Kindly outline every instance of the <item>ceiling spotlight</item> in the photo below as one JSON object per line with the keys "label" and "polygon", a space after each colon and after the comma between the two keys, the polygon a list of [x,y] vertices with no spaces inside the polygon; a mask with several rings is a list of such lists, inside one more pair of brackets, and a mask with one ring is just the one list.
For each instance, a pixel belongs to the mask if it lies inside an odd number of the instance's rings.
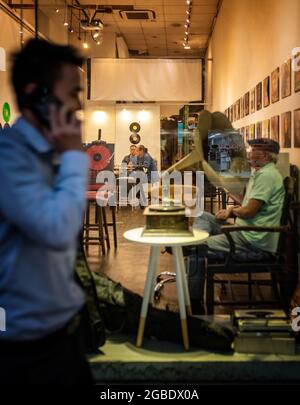
{"label": "ceiling spotlight", "polygon": [[87,49],[89,47],[87,42],[84,42],[83,44],[83,48]]}
{"label": "ceiling spotlight", "polygon": [[69,30],[70,33],[73,33],[74,31],[71,27]]}
{"label": "ceiling spotlight", "polygon": [[188,23],[190,23],[190,19],[188,17],[186,20],[186,23],[190,24]]}
{"label": "ceiling spotlight", "polygon": [[184,26],[186,29],[189,28],[189,24],[185,24]]}
{"label": "ceiling spotlight", "polygon": [[192,2],[192,0],[186,0],[186,2],[189,6]]}
{"label": "ceiling spotlight", "polygon": [[187,31],[185,31],[185,35],[188,35],[190,33]]}
{"label": "ceiling spotlight", "polygon": [[100,34],[99,33],[97,30],[96,32],[95,32],[92,34],[94,39],[98,38]]}
{"label": "ceiling spotlight", "polygon": [[188,10],[186,10],[186,14],[190,14],[190,11]]}
{"label": "ceiling spotlight", "polygon": [[68,22],[66,20],[63,25],[66,26],[68,26]]}
{"label": "ceiling spotlight", "polygon": [[60,11],[58,7],[55,11],[56,13],[60,13],[58,12]]}
{"label": "ceiling spotlight", "polygon": [[184,49],[191,49],[190,45],[187,43],[185,44],[184,45]]}

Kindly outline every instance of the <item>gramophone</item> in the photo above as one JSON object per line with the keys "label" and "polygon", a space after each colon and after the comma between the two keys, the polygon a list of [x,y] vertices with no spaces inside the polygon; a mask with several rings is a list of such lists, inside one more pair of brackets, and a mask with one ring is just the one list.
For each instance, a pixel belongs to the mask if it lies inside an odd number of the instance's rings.
{"label": "gramophone", "polygon": [[[209,182],[216,187],[223,187],[230,191],[232,184],[236,187],[236,183],[240,181],[234,178],[229,180],[219,175],[209,164],[206,160],[203,150],[203,144],[207,143],[208,135],[209,131],[216,130],[224,131],[225,130],[234,130],[226,115],[220,112],[211,113],[203,109],[198,116],[198,125],[194,133],[194,143],[195,147],[193,151],[176,163],[167,169],[162,175],[162,184],[165,175],[174,171],[178,171],[194,167],[198,170],[203,170]],[[162,202],[161,206],[148,206],[144,212],[146,219],[146,223],[143,235],[162,235],[175,236],[192,235],[192,230],[189,224],[189,220],[185,213],[185,207],[174,203],[171,197],[168,204],[165,203],[164,192],[162,185],[160,191]]]}

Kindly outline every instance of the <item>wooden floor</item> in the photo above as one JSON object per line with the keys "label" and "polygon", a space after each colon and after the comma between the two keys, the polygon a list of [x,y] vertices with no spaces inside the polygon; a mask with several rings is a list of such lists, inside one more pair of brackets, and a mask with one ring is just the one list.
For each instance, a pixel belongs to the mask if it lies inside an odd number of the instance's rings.
{"label": "wooden floor", "polygon": [[[89,250],[88,259],[92,271],[98,272],[106,275],[113,280],[120,283],[125,287],[143,296],[144,286],[148,264],[150,247],[131,243],[124,239],[123,235],[126,230],[142,226],[144,225],[143,211],[139,208],[133,209],[130,207],[122,207],[117,213],[118,248],[114,251],[112,231],[110,235],[111,249],[103,256],[97,246],[90,246]],[[161,308],[166,308],[177,311],[176,287],[175,283],[170,283],[165,285],[162,291],[160,300],[156,305]],[[166,253],[160,255],[160,259],[158,272],[165,271],[172,271],[172,256]],[[235,286],[235,296],[238,298],[246,298],[247,291],[245,287],[239,286]],[[218,306],[215,310],[216,313],[230,313],[233,308]],[[268,287],[264,287],[263,293],[266,298],[271,297],[271,293]],[[226,297],[226,292],[221,292],[221,286],[215,293],[217,297],[223,296]],[[111,213],[109,208],[107,208],[107,215],[109,221]]]}

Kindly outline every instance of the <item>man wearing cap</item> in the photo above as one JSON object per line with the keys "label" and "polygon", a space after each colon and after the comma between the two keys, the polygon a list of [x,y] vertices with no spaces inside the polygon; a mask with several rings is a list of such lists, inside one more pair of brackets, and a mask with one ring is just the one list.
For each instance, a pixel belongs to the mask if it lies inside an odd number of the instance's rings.
{"label": "man wearing cap", "polygon": [[[279,226],[281,217],[285,191],[282,178],[275,165],[278,159],[279,147],[279,143],[267,138],[263,138],[248,141],[250,148],[248,156],[252,171],[247,187],[245,195],[241,206],[234,206],[218,211],[215,216],[205,212],[194,221],[194,228],[205,230],[211,235],[204,243],[208,247],[207,258],[222,258],[230,249],[228,240],[221,230],[220,226],[231,216],[237,217],[235,223],[238,226]],[[276,252],[279,238],[279,233],[247,231],[238,231],[231,234],[236,246],[236,253],[241,259],[258,261],[268,258]],[[204,274],[202,274],[202,278],[201,287],[198,283],[197,289],[203,291],[204,281]],[[193,260],[191,256],[189,260]]]}

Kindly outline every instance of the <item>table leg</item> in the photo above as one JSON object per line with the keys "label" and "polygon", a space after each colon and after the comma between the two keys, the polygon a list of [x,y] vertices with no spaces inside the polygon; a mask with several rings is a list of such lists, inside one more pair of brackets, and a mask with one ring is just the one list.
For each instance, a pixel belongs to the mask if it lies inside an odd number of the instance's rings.
{"label": "table leg", "polygon": [[186,267],[184,261],[184,259],[181,247],[177,248],[180,250],[180,264],[182,277],[184,292],[185,302],[187,310],[187,314],[190,315],[192,315],[192,311],[190,298],[187,280]]}
{"label": "table leg", "polygon": [[153,288],[153,282],[155,275],[160,248],[159,246],[151,246],[150,255],[146,280],[144,291],[144,296],[143,298],[141,310],[138,330],[136,344],[137,347],[141,347],[143,340],[144,331],[149,302],[151,294],[153,294],[152,290]]}
{"label": "table leg", "polygon": [[172,247],[173,256],[173,260],[174,266],[176,270],[176,282],[179,307],[183,340],[184,347],[187,351],[189,348],[189,341],[187,324],[185,304],[185,292],[183,279],[183,275],[185,270],[182,266],[183,258],[182,247]]}

